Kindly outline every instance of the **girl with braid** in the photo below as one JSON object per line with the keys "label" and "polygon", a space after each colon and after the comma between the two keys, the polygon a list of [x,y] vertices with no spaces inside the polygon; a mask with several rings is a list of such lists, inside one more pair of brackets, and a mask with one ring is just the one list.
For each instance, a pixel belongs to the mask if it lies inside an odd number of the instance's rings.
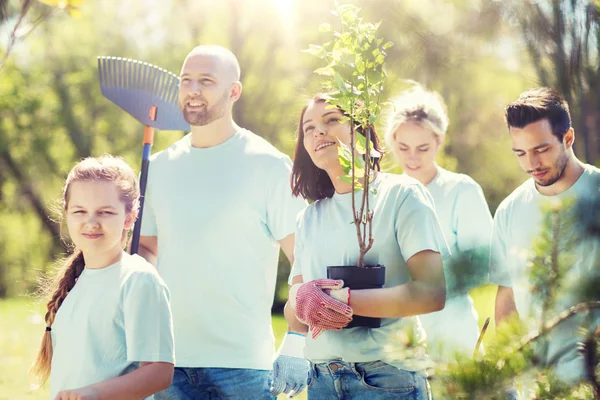
{"label": "girl with braid", "polygon": [[74,252],[66,261],[54,284],[49,289],[51,296],[45,317],[46,328],[39,353],[30,373],[42,386],[49,377],[51,400],[89,399],[144,399],[170,386],[174,367],[173,334],[170,306],[170,293],[153,266],[140,257],[124,252],[128,232],[132,227],[137,216],[139,203],[139,189],[135,173],[122,159],[110,156],[87,158],[76,165],[67,176],[62,199],[63,212],[70,238],[75,246]]}

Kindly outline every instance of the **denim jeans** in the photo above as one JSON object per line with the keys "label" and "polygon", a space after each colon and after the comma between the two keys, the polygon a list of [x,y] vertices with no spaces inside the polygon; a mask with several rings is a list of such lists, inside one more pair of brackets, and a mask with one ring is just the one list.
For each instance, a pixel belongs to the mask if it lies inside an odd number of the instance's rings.
{"label": "denim jeans", "polygon": [[431,400],[431,394],[425,372],[415,372],[403,370],[381,361],[358,363],[351,363],[339,361],[332,361],[326,363],[312,364],[312,376],[308,390],[308,400],[330,400],[335,399],[344,400],[348,399],[357,400],[404,399],[409,400]]}
{"label": "denim jeans", "polygon": [[213,400],[274,399],[269,393],[271,377],[271,371],[263,370],[228,368],[175,368],[172,384],[168,389],[154,395],[154,400]]}

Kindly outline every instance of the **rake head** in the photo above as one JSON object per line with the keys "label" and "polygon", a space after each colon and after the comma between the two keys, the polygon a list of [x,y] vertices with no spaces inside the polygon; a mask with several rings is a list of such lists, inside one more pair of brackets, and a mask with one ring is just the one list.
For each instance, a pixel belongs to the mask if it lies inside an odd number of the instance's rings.
{"label": "rake head", "polygon": [[[190,126],[184,119],[178,104],[178,97],[179,79],[175,74],[151,64],[135,60],[116,57],[104,57],[98,57],[98,68],[101,91],[104,96],[144,125],[163,130],[173,130],[190,131]],[[152,120],[150,116],[150,110],[153,106],[157,107],[156,119]]]}

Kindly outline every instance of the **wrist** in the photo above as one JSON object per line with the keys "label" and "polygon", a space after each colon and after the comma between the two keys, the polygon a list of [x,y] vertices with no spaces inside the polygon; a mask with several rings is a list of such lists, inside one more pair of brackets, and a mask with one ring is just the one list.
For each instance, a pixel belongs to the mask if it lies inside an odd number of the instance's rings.
{"label": "wrist", "polygon": [[298,332],[287,332],[279,349],[278,355],[282,355],[299,358],[304,358],[304,348],[306,340],[306,336],[302,333]]}
{"label": "wrist", "polygon": [[288,303],[290,307],[294,310],[295,310],[296,306],[296,297],[298,290],[303,283],[296,283],[290,287],[288,297]]}
{"label": "wrist", "polygon": [[351,292],[350,288],[345,287],[347,288],[337,289],[332,290],[328,293],[330,297],[331,297],[347,305],[350,305],[351,293]]}

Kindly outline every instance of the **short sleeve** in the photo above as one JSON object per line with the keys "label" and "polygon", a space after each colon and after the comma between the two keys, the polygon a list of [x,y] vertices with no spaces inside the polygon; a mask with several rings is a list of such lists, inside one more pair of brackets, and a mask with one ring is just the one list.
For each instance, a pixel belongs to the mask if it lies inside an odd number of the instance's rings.
{"label": "short sleeve", "polygon": [[170,294],[166,286],[158,276],[150,273],[140,273],[132,276],[128,281],[123,300],[126,342],[127,348],[127,359],[131,362],[165,362],[174,363],[174,350],[173,327],[170,305]]}
{"label": "short sleeve", "polygon": [[143,210],[139,210],[142,212],[142,222],[140,234],[142,236],[157,236],[158,232],[151,194],[150,185],[147,185],[146,189],[146,193],[144,195],[144,199]]}
{"label": "short sleeve", "polygon": [[267,181],[268,185],[267,192],[267,226],[272,236],[276,240],[280,240],[295,232],[296,220],[297,215],[302,209],[306,207],[306,202],[301,198],[292,195],[290,179],[292,164],[290,158],[286,156],[279,159],[271,167]]}
{"label": "short sleeve", "polygon": [[406,261],[419,252],[426,250],[432,250],[440,253],[442,257],[450,256],[450,252],[443,234],[435,211],[433,199],[425,187],[420,184],[416,184],[408,187],[408,193],[400,204],[396,220],[396,226],[395,226],[397,242],[400,247],[404,260]]}
{"label": "short sleeve", "polygon": [[507,262],[507,247],[505,241],[506,234],[503,227],[504,223],[503,219],[504,214],[500,208],[494,218],[490,246],[489,275],[489,283],[496,284],[502,286],[512,287],[512,285]]}

